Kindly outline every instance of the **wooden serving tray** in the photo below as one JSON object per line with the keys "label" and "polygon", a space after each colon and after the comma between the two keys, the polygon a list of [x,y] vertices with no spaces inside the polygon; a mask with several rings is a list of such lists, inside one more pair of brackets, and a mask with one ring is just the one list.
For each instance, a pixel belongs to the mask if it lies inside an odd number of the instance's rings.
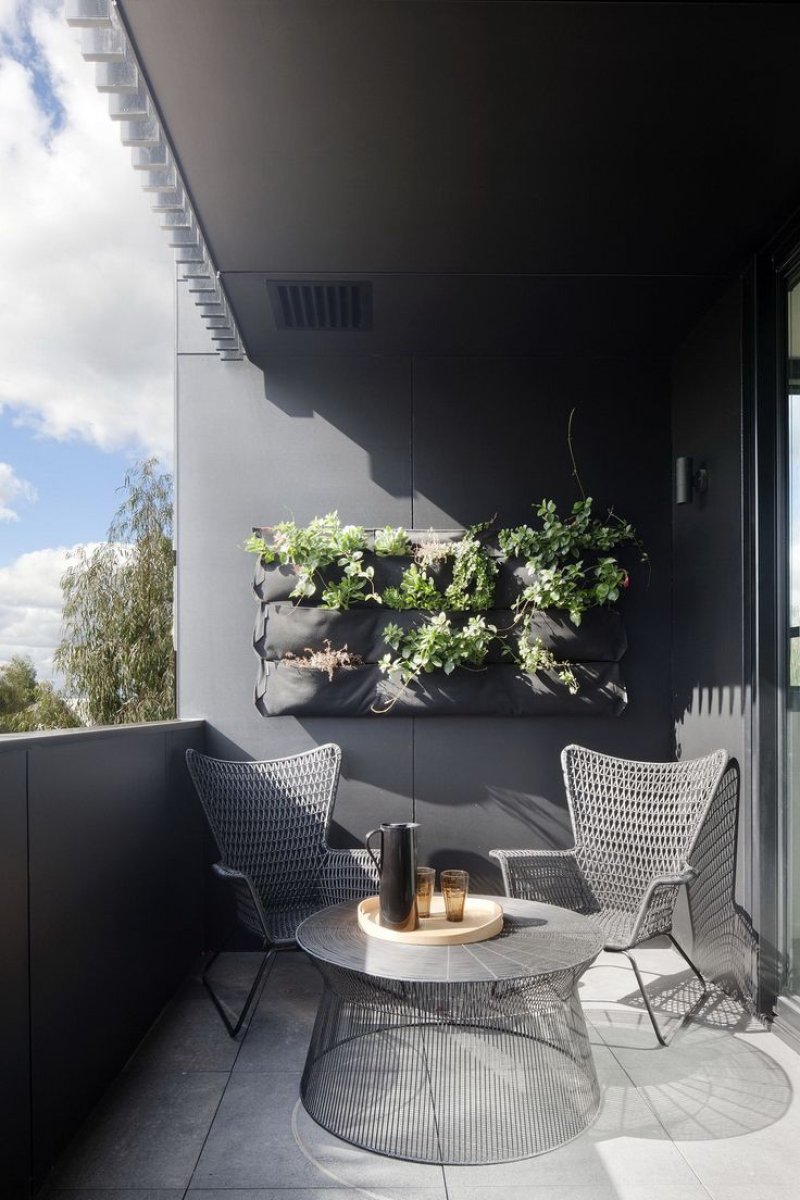
{"label": "wooden serving tray", "polygon": [[357,909],[359,927],[369,936],[389,941],[423,946],[473,943],[486,940],[503,930],[503,913],[500,905],[489,899],[468,896],[465,905],[463,922],[449,922],[446,918],[443,896],[436,894],[432,897],[430,917],[420,919],[419,929],[412,931],[394,931],[379,924],[379,896],[373,896],[361,901]]}

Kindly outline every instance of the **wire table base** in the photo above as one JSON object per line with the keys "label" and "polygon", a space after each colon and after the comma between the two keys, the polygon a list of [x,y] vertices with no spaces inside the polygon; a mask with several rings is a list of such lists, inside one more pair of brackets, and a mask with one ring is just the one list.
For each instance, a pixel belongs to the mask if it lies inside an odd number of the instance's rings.
{"label": "wire table base", "polygon": [[[532,934],[532,925],[508,923],[497,939],[469,947],[472,955],[455,956],[446,948],[401,947],[411,955],[380,949],[384,967],[405,975],[416,961],[421,975],[436,974],[445,962],[451,979],[391,978],[373,972],[381,969],[369,947],[369,971],[342,964],[350,958],[328,916],[353,909],[347,904],[314,916],[318,937],[298,936],[323,976],[324,988],[301,1082],[301,1099],[311,1118],[343,1140],[378,1153],[419,1162],[471,1165],[510,1161],[548,1151],[578,1135],[591,1122],[599,1106],[599,1090],[583,1014],[576,992],[577,979],[599,950],[600,935],[587,919],[564,913],[571,930],[584,934],[579,956],[573,936],[566,955],[526,954],[524,943],[510,959],[514,945]],[[490,977],[478,952],[505,940],[499,951],[508,977],[498,978],[498,963]],[[509,907],[559,915],[561,911],[548,906],[503,899],[507,917]],[[327,919],[331,938],[326,946],[322,927]],[[579,959],[568,966],[557,958]]]}

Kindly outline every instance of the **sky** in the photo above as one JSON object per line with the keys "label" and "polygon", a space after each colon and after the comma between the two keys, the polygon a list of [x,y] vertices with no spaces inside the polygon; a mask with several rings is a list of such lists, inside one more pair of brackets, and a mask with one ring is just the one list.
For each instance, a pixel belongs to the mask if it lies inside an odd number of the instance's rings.
{"label": "sky", "polygon": [[0,664],[15,654],[30,655],[42,679],[52,678],[52,656],[60,631],[60,578],[75,547],[103,541],[120,497],[117,493],[129,465],[153,454],[171,470],[173,427],[173,265],[171,252],[108,113],[106,98],[94,88],[94,67],[80,57],[80,32],[65,25],[63,0],[0,0],[0,383]]}

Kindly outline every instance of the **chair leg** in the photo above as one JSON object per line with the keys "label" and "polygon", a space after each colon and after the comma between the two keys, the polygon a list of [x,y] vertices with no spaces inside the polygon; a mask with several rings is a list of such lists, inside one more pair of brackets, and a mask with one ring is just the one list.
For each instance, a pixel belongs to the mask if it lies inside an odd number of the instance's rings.
{"label": "chair leg", "polygon": [[660,1045],[667,1046],[668,1042],[661,1030],[656,1019],[653,1009],[646,991],[645,985],[638,966],[632,954],[626,950],[619,950],[618,952],[624,955],[630,963],[634,971],[638,986],[654,1031]]}
{"label": "chair leg", "polygon": [[682,947],[672,933],[668,933],[668,937],[674,947],[684,959],[695,975],[703,986],[703,990],[702,999],[708,992],[708,984],[701,972]]}
{"label": "chair leg", "polygon": [[[638,964],[630,951],[626,950],[619,950],[629,961],[634,971],[638,986],[654,1031],[661,1046],[667,1046],[671,1041],[677,1029],[669,1039],[664,1036],[657,1022]],[[670,932],[668,938],[687,963],[702,985],[703,989],[700,997],[685,1013],[678,1028],[684,1024],[705,998],[708,993],[708,984],[697,967]]]}
{"label": "chair leg", "polygon": [[207,976],[210,969],[219,956],[221,951],[214,952],[205,964],[202,975],[202,982],[207,991],[231,1038],[236,1038],[251,1007],[257,996],[267,966],[275,954],[275,948],[266,950],[240,1014],[234,1023],[230,1020],[229,1016],[211,985]]}

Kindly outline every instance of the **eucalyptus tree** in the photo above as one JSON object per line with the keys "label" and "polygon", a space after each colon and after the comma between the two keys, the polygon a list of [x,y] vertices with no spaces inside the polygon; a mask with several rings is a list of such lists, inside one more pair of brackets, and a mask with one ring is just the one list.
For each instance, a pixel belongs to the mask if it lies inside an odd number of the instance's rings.
{"label": "eucalyptus tree", "polygon": [[62,638],[53,661],[65,677],[67,691],[77,698],[89,724],[122,724],[168,719],[175,716],[175,667],[173,643],[173,516],[172,479],[153,458],[137,464],[125,476],[122,501],[108,529],[108,541],[90,551],[80,547],[61,581],[63,595]]}

